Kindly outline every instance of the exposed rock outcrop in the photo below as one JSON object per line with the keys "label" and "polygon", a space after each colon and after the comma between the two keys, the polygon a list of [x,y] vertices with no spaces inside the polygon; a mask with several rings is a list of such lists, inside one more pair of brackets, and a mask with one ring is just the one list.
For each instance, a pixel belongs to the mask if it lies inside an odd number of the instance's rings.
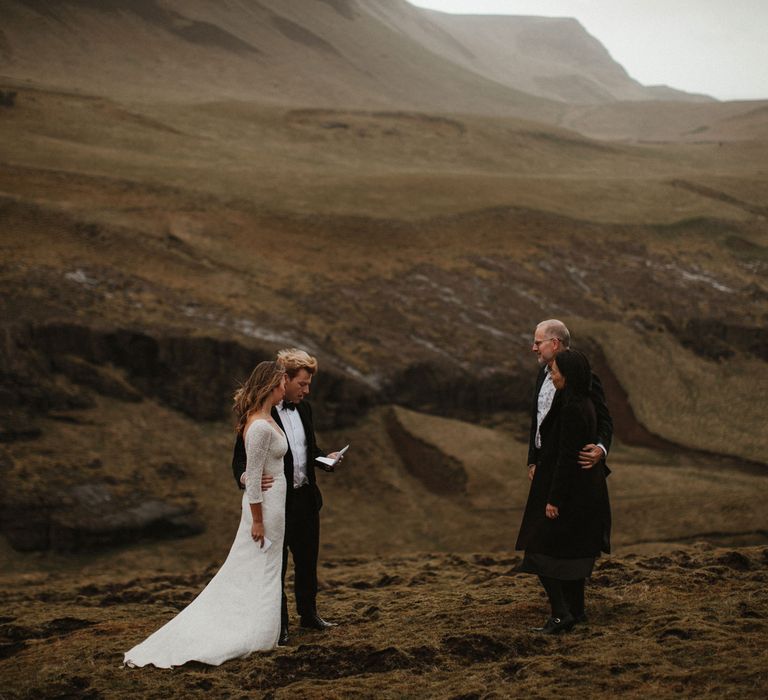
{"label": "exposed rock outcrop", "polygon": [[[70,323],[50,323],[5,329],[4,342],[0,348],[0,372],[4,379],[0,400],[0,414],[27,412],[31,423],[35,414],[86,408],[91,405],[90,392],[126,401],[139,401],[144,397],[152,398],[197,420],[220,420],[230,415],[232,392],[258,362],[273,357],[273,350],[245,346],[235,341],[188,335],[170,335],[133,329],[95,327]],[[318,423],[324,427],[338,427],[353,422],[373,401],[371,389],[325,362],[323,366],[324,381],[318,385],[317,400],[324,405]],[[2,433],[9,439],[20,432],[19,419],[15,419],[16,428],[6,427]],[[56,381],[60,375],[70,380],[65,386]],[[4,422],[10,427],[11,418]]]}
{"label": "exposed rock outcrop", "polygon": [[[13,461],[6,451],[0,451],[0,478],[3,487],[0,493],[0,530],[13,548],[19,551],[49,550],[67,552],[131,543],[143,538],[160,539],[189,536],[202,533],[206,529],[196,513],[196,502],[189,497],[164,500],[134,489],[128,489],[111,479],[92,478],[84,481],[74,468],[72,482],[61,476],[28,484],[20,473],[15,473]],[[68,471],[62,465],[61,472]]]}
{"label": "exposed rock outcrop", "polygon": [[468,477],[463,465],[457,460],[419,438],[407,430],[394,411],[390,411],[386,420],[386,427],[392,442],[407,471],[433,493],[451,496],[465,494]]}

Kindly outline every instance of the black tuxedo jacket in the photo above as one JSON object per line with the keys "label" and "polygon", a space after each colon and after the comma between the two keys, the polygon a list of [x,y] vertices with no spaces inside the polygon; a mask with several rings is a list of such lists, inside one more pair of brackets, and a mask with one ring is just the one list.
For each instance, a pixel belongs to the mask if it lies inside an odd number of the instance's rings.
{"label": "black tuxedo jacket", "polygon": [[[593,371],[590,397],[594,406],[597,420],[597,442],[602,444],[606,450],[610,450],[613,432],[613,423],[605,399],[604,391],[599,378]],[[531,423],[527,464],[536,464],[535,434],[536,436],[538,401],[538,396],[546,374],[545,366],[541,366],[539,372],[533,397],[531,412]]]}
{"label": "black tuxedo jacket", "polygon": [[[325,456],[325,452],[319,449],[317,444],[314,430],[311,405],[305,401],[298,403],[296,409],[299,414],[306,435],[307,447],[307,462],[306,471],[309,483],[315,494],[315,500],[318,511],[322,506],[322,497],[316,481],[315,466],[315,459],[319,456]],[[240,489],[244,488],[240,480],[242,475],[245,471],[247,459],[243,436],[238,434],[235,443],[232,462],[233,475]],[[284,469],[287,486],[287,496],[289,499],[293,491],[294,457],[289,446],[284,457]],[[285,431],[277,410],[273,407],[271,414],[276,423]]]}

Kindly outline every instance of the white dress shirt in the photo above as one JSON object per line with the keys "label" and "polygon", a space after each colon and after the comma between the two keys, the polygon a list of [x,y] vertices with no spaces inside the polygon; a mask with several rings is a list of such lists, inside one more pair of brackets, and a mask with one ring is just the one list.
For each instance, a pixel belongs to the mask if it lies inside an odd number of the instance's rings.
{"label": "white dress shirt", "polygon": [[545,370],[545,376],[539,391],[537,406],[537,425],[535,437],[535,448],[541,448],[541,441],[540,428],[543,421],[550,410],[552,405],[556,390],[552,381],[550,367],[546,365]]}
{"label": "white dress shirt", "polygon": [[[550,410],[555,396],[556,390],[552,381],[550,367],[546,365],[545,370],[545,377],[539,391],[537,406],[537,426],[535,438],[535,448],[541,448],[541,444],[540,427],[544,419]],[[607,457],[607,449],[601,442],[596,445],[602,450],[604,457]]]}
{"label": "white dress shirt", "polygon": [[293,459],[293,487],[298,488],[308,483],[307,470],[307,442],[305,430],[297,409],[291,410],[285,409],[281,401],[277,406],[278,414],[283,425],[284,430]]}

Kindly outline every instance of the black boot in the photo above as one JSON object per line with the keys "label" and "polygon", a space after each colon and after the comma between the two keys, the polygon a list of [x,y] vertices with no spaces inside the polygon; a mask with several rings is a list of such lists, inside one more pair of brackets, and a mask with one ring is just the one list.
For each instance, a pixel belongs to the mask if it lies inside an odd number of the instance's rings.
{"label": "black boot", "polygon": [[543,627],[535,628],[532,630],[545,634],[556,634],[570,630],[573,626],[575,621],[568,608],[563,591],[563,582],[553,578],[540,576],[540,581],[546,592],[550,603],[552,614]]}
{"label": "black boot", "polygon": [[558,617],[550,617],[546,622],[543,627],[532,628],[533,631],[545,634],[553,635],[569,631],[574,625],[574,618],[569,614],[562,618]]}

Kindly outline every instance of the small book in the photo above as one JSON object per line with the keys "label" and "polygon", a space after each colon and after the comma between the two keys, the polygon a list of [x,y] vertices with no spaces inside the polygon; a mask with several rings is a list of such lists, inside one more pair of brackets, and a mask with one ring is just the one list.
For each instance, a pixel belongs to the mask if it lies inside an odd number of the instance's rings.
{"label": "small book", "polygon": [[335,459],[326,457],[317,457],[316,460],[330,467],[334,467],[340,461],[341,457],[349,448],[349,443],[344,447],[338,451],[338,455]]}

